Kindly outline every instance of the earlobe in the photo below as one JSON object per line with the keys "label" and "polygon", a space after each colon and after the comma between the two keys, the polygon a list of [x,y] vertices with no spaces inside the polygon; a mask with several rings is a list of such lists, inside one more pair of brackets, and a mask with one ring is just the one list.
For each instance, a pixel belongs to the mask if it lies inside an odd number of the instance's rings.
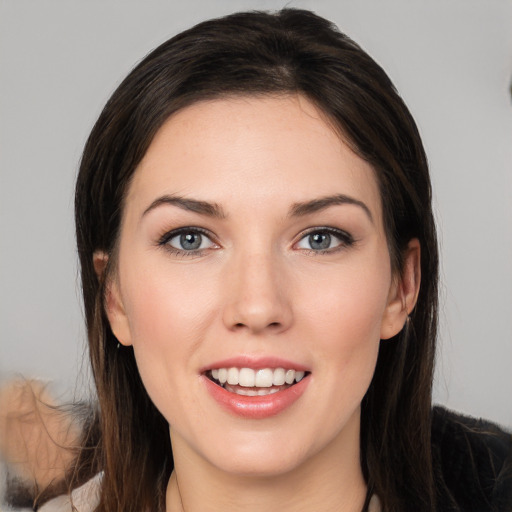
{"label": "earlobe", "polygon": [[128,320],[117,281],[114,276],[105,275],[108,259],[108,255],[102,251],[96,251],[93,256],[93,262],[95,271],[100,282],[106,278],[105,287],[105,294],[104,303],[105,311],[109,321],[112,332],[121,344],[127,346],[131,346],[131,334]]}
{"label": "earlobe", "polygon": [[101,282],[107,266],[108,260],[108,255],[106,252],[97,250],[93,254],[93,264],[96,275],[99,281]]}
{"label": "earlobe", "polygon": [[409,315],[415,307],[419,292],[421,277],[421,249],[419,240],[415,238],[410,241],[404,253],[403,270],[401,275],[397,276],[395,283],[391,287],[387,305],[381,326],[381,339],[390,339],[401,331]]}
{"label": "earlobe", "polygon": [[118,285],[114,279],[108,278],[105,291],[105,306],[111,329],[117,339],[122,345],[127,346],[132,345],[131,336],[128,319]]}

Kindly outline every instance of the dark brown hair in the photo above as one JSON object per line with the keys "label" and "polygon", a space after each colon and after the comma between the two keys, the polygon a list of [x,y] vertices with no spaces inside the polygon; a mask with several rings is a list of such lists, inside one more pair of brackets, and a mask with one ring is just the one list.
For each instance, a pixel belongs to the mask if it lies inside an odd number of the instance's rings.
{"label": "dark brown hair", "polygon": [[110,98],[92,131],[83,154],[76,189],[76,229],[91,359],[99,402],[100,442],[96,451],[97,464],[104,472],[100,511],[120,511],[165,510],[165,490],[173,465],[168,426],[145,392],[131,348],[117,349],[118,343],[111,330],[103,308],[104,280],[98,280],[93,267],[93,252],[100,249],[110,255],[109,265],[113,265],[125,194],[132,177],[158,129],[174,113],[199,100],[236,95],[301,94],[321,108],[358,155],[372,165],[380,187],[388,244],[395,273],[401,271],[403,250],[412,237],[420,239],[422,281],[418,301],[406,328],[396,338],[382,342],[375,375],[362,404],[361,463],[368,486],[368,500],[373,492],[380,497],[384,511],[433,511],[435,502],[430,445],[431,389],[436,336],[438,253],[431,203],[431,190],[426,156],[414,121],[387,75],[363,50],[328,21],[306,10],[285,9],[274,14],[257,12],[235,14],[199,24],[162,44],[137,65]]}

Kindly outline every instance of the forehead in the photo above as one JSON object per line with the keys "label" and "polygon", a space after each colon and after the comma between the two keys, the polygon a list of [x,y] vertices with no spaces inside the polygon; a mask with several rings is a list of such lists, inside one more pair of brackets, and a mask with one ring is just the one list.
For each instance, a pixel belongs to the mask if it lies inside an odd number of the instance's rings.
{"label": "forehead", "polygon": [[299,95],[275,97],[233,97],[199,102],[184,109],[170,117],[157,133],[136,171],[128,193],[126,205],[134,205],[139,209],[144,208],[159,195],[170,194],[189,195],[203,200],[261,207],[278,204],[288,207],[289,203],[306,201],[316,196],[326,196],[334,193],[351,195],[367,203],[376,218],[380,217],[380,197],[374,172],[371,166],[355,154],[343,140],[326,115],[307,99]]}

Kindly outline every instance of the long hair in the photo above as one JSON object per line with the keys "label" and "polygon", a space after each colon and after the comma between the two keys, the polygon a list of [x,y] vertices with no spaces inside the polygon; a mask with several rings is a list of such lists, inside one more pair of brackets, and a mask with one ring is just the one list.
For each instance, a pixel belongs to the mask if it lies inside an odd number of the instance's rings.
{"label": "long hair", "polygon": [[[99,511],[165,510],[165,490],[173,465],[168,424],[147,396],[131,348],[118,349],[118,343],[110,328],[104,309],[104,283],[115,266],[116,248],[127,187],[158,129],[172,114],[198,101],[237,95],[302,94],[324,112],[351,148],[373,167],[380,189],[386,234],[394,272],[401,273],[403,251],[410,239],[416,236],[421,244],[421,265],[422,279],[418,301],[404,331],[390,340],[382,341],[374,378],[362,403],[361,432],[361,464],[368,487],[367,503],[373,492],[378,495],[385,511],[434,511],[435,495],[430,447],[431,392],[437,321],[438,252],[431,203],[431,188],[426,157],[415,122],[385,72],[355,43],[329,22],[307,10],[285,9],[274,14],[261,12],[240,13],[201,23],[163,43],[136,66],[110,98],[95,125],[85,146],[76,187],[76,230],[91,362],[99,401],[98,419],[101,437],[95,456],[104,473]],[[98,279],[93,266],[93,253],[98,249],[110,255],[105,275]]]}

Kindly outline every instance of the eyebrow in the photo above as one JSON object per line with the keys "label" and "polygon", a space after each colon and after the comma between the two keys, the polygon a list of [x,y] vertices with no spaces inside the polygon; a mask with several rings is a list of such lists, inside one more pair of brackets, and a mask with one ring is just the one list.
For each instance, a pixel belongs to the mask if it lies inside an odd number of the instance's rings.
{"label": "eyebrow", "polygon": [[143,212],[142,216],[144,216],[152,210],[163,205],[171,205],[176,206],[184,210],[191,211],[205,216],[218,218],[222,219],[227,217],[222,208],[217,204],[199,200],[192,199],[174,195],[165,195],[158,198]]}
{"label": "eyebrow", "polygon": [[374,220],[371,212],[367,205],[363,202],[350,196],[342,194],[338,194],[336,195],[323,197],[305,202],[296,203],[291,207],[289,215],[293,217],[300,217],[320,211],[335,205],[342,205],[346,204],[359,206],[366,214],[373,224]]}
{"label": "eyebrow", "polygon": [[[203,215],[221,219],[225,219],[227,216],[219,204],[173,195],[165,195],[154,200],[148,208],[143,212],[142,216],[144,216],[152,210],[163,205],[173,205],[187,211],[191,211]],[[373,224],[373,217],[370,210],[365,203],[352,197],[342,194],[323,197],[304,202],[294,203],[290,209],[289,216],[294,217],[299,217],[308,215],[328,208],[332,206],[348,204],[360,207],[366,214]]]}

